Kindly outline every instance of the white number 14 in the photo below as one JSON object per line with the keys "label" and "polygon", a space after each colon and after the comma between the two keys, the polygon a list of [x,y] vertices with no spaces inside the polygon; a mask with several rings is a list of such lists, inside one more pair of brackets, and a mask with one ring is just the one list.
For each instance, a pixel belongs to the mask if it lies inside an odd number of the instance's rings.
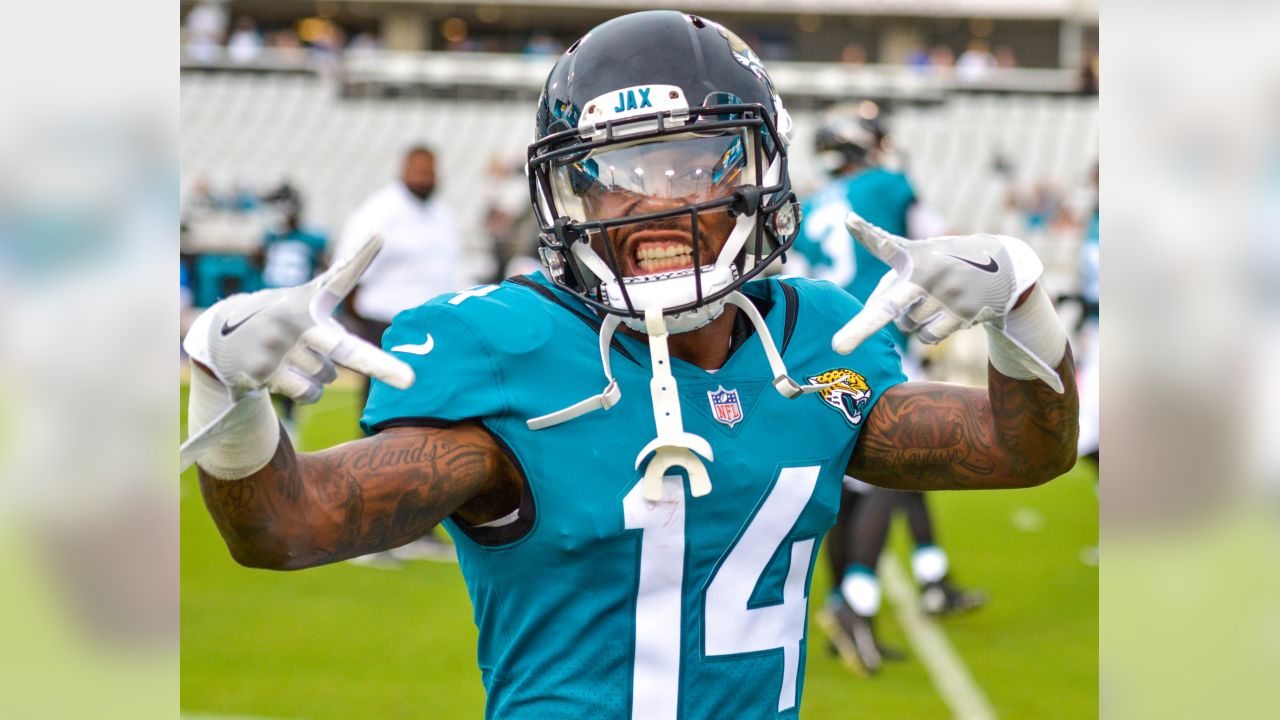
{"label": "white number 14", "polygon": [[[782,603],[748,608],[753,589],[816,489],[819,466],[782,468],[772,489],[707,587],[704,600],[705,652],[709,656],[735,654],[782,648],[784,661],[778,711],[795,707],[801,642],[804,638],[806,614],[805,582],[814,550],[815,538],[792,542]],[[676,720],[679,705],[685,512],[684,481],[672,475],[663,480],[663,500],[650,504],[643,499],[639,481],[623,499],[625,528],[642,530],[636,623],[631,720]]]}

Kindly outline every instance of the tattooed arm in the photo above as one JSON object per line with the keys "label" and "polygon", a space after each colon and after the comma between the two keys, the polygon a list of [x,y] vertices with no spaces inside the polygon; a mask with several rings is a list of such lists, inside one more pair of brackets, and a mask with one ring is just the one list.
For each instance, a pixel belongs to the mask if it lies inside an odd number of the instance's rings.
{"label": "tattooed arm", "polygon": [[296,453],[283,430],[275,456],[263,470],[240,480],[224,480],[199,472],[203,498],[234,558],[243,565],[273,569],[298,569],[334,562],[402,545],[426,534],[444,518],[455,512],[469,524],[481,524],[504,516],[518,507],[524,480],[492,436],[478,424],[470,423],[446,428],[394,428],[317,453]]}
{"label": "tattooed arm", "polygon": [[912,382],[895,385],[872,407],[847,470],[848,475],[880,486],[903,490],[984,489],[1028,487],[1046,482],[1069,470],[1075,462],[1079,412],[1070,347],[1057,369],[1066,387],[1061,396],[1041,381],[1021,381],[1010,378],[988,366],[988,390],[942,383]]}

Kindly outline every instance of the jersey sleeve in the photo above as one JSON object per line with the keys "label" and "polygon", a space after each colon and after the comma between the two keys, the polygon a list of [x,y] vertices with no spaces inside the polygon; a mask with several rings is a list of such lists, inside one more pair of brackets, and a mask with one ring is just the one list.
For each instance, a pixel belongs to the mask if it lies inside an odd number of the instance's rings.
{"label": "jersey sleeve", "polygon": [[[882,395],[890,388],[906,380],[894,331],[901,332],[891,323],[870,337],[850,354],[849,359],[853,367],[863,374],[872,393],[864,412],[864,417],[868,414]],[[845,322],[862,309],[863,303],[839,288],[832,286],[832,290],[843,295],[847,314]],[[843,326],[843,321],[835,329]]]}
{"label": "jersey sleeve", "polygon": [[360,422],[361,429],[368,435],[398,425],[446,424],[472,418],[479,419],[502,415],[508,408],[495,353],[472,326],[471,321],[444,296],[419,307],[398,314],[382,338],[383,349],[411,366],[415,374],[415,383],[407,389],[401,390],[372,379],[369,398]]}

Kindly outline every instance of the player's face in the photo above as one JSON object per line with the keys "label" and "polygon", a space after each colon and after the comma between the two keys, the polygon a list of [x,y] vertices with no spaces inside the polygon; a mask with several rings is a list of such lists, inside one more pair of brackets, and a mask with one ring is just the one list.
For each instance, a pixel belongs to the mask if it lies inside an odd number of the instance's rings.
{"label": "player's face", "polygon": [[416,152],[407,158],[403,169],[402,181],[408,190],[422,201],[428,199],[434,191],[436,183],[435,162],[434,157],[426,153]]}
{"label": "player's face", "polygon": [[[746,137],[741,131],[709,136],[688,134],[674,139],[601,149],[561,166],[555,179],[557,202],[575,220],[592,221],[621,219],[687,207],[728,197],[748,178],[750,154]],[[695,242],[700,263],[704,266],[714,262],[735,224],[725,209],[699,211],[695,227],[692,214],[610,228],[605,235],[593,232],[592,247],[599,256],[607,258],[606,241],[617,258],[621,275],[628,277],[672,272],[693,267]]]}

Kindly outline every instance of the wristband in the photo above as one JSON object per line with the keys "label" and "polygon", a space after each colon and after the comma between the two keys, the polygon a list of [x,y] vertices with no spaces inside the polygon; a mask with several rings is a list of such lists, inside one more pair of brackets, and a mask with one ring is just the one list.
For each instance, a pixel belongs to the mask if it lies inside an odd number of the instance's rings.
{"label": "wristband", "polygon": [[[233,430],[219,436],[199,457],[197,464],[209,475],[225,480],[236,480],[250,475],[266,466],[275,454],[279,440],[279,424],[269,393],[264,390],[256,390],[245,394],[238,402],[250,404]],[[211,375],[193,364],[190,375],[190,388],[188,408],[189,435],[194,435],[198,429],[208,427],[232,407],[233,399],[228,388]]]}
{"label": "wristband", "polygon": [[1026,300],[1007,315],[1003,329],[987,323],[989,361],[998,372],[1008,377],[1019,380],[1042,379],[1057,391],[1062,392],[1062,381],[1057,375],[1056,368],[1065,355],[1067,344],[1066,332],[1046,292],[1037,284]]}

